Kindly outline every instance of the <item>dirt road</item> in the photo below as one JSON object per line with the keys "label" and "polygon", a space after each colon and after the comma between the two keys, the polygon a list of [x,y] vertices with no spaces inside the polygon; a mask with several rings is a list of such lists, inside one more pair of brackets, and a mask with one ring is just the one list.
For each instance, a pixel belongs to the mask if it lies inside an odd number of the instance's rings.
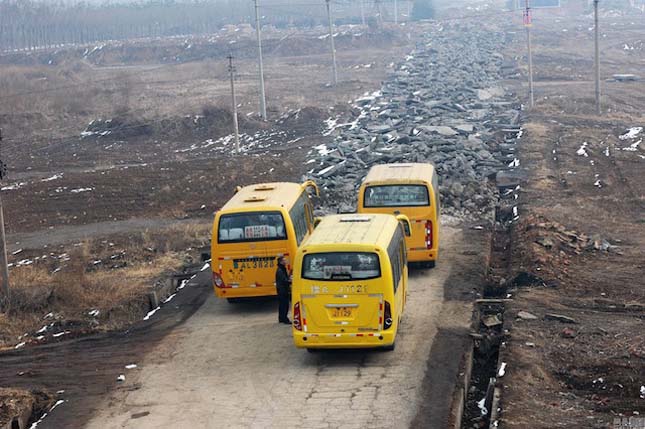
{"label": "dirt road", "polygon": [[[91,428],[128,427],[145,428],[174,427],[213,427],[218,424],[234,427],[406,427],[412,424],[425,427],[445,427],[460,358],[458,346],[448,360],[435,363],[445,382],[438,381],[429,388],[423,384],[426,369],[435,356],[445,356],[446,352],[433,347],[433,340],[439,329],[448,328],[465,344],[472,306],[466,299],[477,286],[483,272],[481,261],[485,246],[485,233],[444,227],[442,260],[435,270],[412,270],[408,305],[395,352],[367,351],[334,351],[312,354],[293,348],[289,326],[278,325],[274,301],[234,305],[209,297],[201,309],[150,352],[133,375],[129,374],[124,386],[95,406],[99,412],[85,426]],[[436,405],[422,417],[417,415],[423,401]]]}

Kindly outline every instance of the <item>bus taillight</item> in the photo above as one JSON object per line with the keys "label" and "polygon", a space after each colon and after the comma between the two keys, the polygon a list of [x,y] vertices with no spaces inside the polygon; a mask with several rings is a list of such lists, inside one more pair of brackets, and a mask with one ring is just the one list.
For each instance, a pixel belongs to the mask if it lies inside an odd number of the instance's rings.
{"label": "bus taillight", "polygon": [[214,283],[215,287],[222,288],[226,288],[226,286],[222,278],[218,273],[214,272],[213,273],[213,285]]}
{"label": "bus taillight", "polygon": [[432,222],[433,221],[427,220],[425,226],[426,238],[425,236],[426,246],[427,250],[432,248],[433,235],[432,237]]}
{"label": "bus taillight", "polygon": [[293,327],[297,330],[302,331],[302,320],[301,315],[300,302],[298,301],[299,302],[295,302],[293,309],[293,323],[292,321]]}
{"label": "bus taillight", "polygon": [[388,301],[384,301],[384,312],[383,325],[383,329],[385,330],[389,329],[392,325],[393,323],[390,304]]}

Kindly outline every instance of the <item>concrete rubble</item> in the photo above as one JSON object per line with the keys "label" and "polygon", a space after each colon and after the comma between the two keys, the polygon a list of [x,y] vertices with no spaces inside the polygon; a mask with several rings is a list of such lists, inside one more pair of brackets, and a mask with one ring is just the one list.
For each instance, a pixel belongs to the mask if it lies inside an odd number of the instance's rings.
{"label": "concrete rubble", "polygon": [[503,34],[483,33],[482,29],[467,24],[435,25],[426,33],[424,41],[400,63],[394,66],[391,74],[379,91],[368,93],[353,102],[353,118],[342,123],[340,118],[330,118],[327,122],[333,142],[319,146],[310,153],[307,164],[311,166],[308,176],[319,183],[327,195],[325,204],[332,211],[349,212],[355,210],[356,194],[362,180],[371,166],[384,163],[417,162],[432,162],[439,172],[442,213],[462,219],[476,219],[491,213],[498,197],[493,181],[498,173],[518,166],[519,162],[514,155],[514,144],[522,133],[519,124],[521,106],[499,84],[509,71],[502,54],[504,41]]}

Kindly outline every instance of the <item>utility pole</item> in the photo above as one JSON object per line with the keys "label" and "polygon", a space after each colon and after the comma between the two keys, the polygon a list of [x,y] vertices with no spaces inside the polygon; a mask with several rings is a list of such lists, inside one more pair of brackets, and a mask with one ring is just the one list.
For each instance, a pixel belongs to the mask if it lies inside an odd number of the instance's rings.
{"label": "utility pole", "polygon": [[594,30],[595,52],[594,75],[595,73],[595,90],[596,112],[598,115],[602,115],[601,106],[600,74],[599,53],[599,25],[598,8],[599,0],[594,0]]}
{"label": "utility pole", "polygon": [[240,152],[239,131],[237,109],[237,105],[235,92],[234,77],[235,70],[234,69],[232,60],[234,59],[231,53],[228,57],[229,63],[230,83],[231,87],[232,107],[233,120],[235,141],[236,153],[239,154]]}
{"label": "utility pole", "polygon": [[394,0],[394,19],[395,25],[398,25],[398,4],[397,0]]}
{"label": "utility pole", "polygon": [[254,0],[255,9],[256,27],[256,32],[258,48],[259,73],[260,89],[260,114],[263,120],[267,119],[266,107],[265,90],[264,80],[263,61],[262,55],[261,36],[260,20],[259,7],[258,0]]}
{"label": "utility pole", "polygon": [[333,25],[331,13],[330,0],[326,0],[326,6],[328,19],[329,29],[330,42],[331,46],[332,62],[333,70],[333,85],[337,85],[338,81],[337,69],[336,58],[336,54],[334,42],[333,29]]}
{"label": "utility pole", "polygon": [[383,17],[381,11],[380,4],[380,0],[374,0],[374,8],[376,11],[377,17],[377,21],[380,27],[383,23]]}
{"label": "utility pole", "polygon": [[526,6],[524,14],[524,24],[526,28],[527,39],[528,61],[528,68],[529,66],[528,74],[529,96],[529,107],[532,108],[534,107],[534,100],[533,77],[533,69],[532,56],[531,37],[530,28],[532,24],[531,19],[531,12],[529,2],[529,0],[526,0],[525,3]]}
{"label": "utility pole", "polygon": [[[5,234],[3,210],[1,197],[0,199],[0,268],[2,280],[1,297],[4,298],[0,300],[0,307],[9,308],[10,298],[9,277]],[[6,164],[0,159],[0,180],[6,178]],[[2,129],[0,129],[0,143],[2,140]]]}

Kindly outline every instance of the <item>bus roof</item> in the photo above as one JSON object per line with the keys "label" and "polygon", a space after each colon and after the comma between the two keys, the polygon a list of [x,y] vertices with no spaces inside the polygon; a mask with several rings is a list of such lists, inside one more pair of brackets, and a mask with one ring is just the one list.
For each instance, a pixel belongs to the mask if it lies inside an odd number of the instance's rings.
{"label": "bus roof", "polygon": [[332,215],[324,217],[307,240],[303,246],[308,250],[314,250],[311,248],[319,245],[336,244],[347,244],[368,245],[380,247],[386,250],[390,243],[391,237],[399,226],[399,222],[393,215],[385,214],[351,214],[347,215]]}
{"label": "bus roof", "polygon": [[427,163],[401,163],[399,164],[386,164],[376,165],[371,168],[363,183],[365,184],[389,182],[416,182],[421,181],[431,183],[435,170],[434,165]]}
{"label": "bus roof", "polygon": [[272,183],[262,183],[246,186],[242,188],[222,207],[222,211],[243,209],[241,210],[263,208],[278,208],[283,207],[289,210],[295,203],[303,191],[303,188],[301,184],[289,182],[274,182]]}

